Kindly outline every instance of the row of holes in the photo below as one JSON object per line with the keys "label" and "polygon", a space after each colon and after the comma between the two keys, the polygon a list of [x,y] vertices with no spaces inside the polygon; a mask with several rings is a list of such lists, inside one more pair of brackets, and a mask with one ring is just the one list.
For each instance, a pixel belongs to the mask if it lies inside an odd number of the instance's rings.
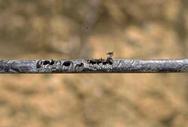
{"label": "row of holes", "polygon": [[112,65],[113,63],[113,59],[111,58],[107,58],[106,60],[104,59],[96,59],[88,60],[88,63],[91,64],[101,64],[102,63],[104,65],[108,64]]}
{"label": "row of holes", "polygon": [[[98,59],[88,60],[88,63],[91,64],[98,64],[102,63],[104,65],[108,64],[112,65],[113,63],[113,59],[110,58],[106,60],[102,59]],[[45,60],[43,61],[39,61],[37,64],[37,68],[39,68],[43,65],[51,65],[55,64],[55,61],[53,60]],[[62,65],[67,67],[71,65],[72,63],[72,61],[66,61],[63,63],[64,64]],[[81,63],[76,66],[80,67],[85,66],[83,65],[85,64]]]}
{"label": "row of holes", "polygon": [[[55,63],[55,61],[53,60],[46,60],[42,61],[39,61],[37,64],[37,68],[39,68],[44,65],[54,65]],[[63,64],[63,66],[67,66],[67,67],[71,65],[72,62],[70,61],[65,61]]]}

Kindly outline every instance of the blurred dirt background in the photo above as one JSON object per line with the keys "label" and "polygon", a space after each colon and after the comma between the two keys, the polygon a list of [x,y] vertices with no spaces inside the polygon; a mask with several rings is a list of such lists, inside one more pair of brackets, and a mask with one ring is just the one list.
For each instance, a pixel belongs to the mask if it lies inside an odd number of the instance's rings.
{"label": "blurred dirt background", "polygon": [[[0,55],[1,59],[27,59],[50,58],[58,59],[73,58],[95,58],[106,57],[105,53],[109,51],[115,51],[115,58],[141,58],[145,59],[166,58],[181,58],[188,57],[188,0],[83,0],[0,0]],[[187,74],[95,74],[41,75],[9,75],[0,75],[0,127],[188,127],[188,83]]]}

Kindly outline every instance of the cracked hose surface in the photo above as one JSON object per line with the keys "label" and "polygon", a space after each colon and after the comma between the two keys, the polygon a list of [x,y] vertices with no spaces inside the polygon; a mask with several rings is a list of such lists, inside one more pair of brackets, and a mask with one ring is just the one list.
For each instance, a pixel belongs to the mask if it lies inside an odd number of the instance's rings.
{"label": "cracked hose surface", "polygon": [[170,59],[154,60],[150,60],[128,59],[113,59],[109,60],[101,59],[79,59],[75,60],[0,60],[0,73],[147,73],[178,72],[188,72],[188,59]]}

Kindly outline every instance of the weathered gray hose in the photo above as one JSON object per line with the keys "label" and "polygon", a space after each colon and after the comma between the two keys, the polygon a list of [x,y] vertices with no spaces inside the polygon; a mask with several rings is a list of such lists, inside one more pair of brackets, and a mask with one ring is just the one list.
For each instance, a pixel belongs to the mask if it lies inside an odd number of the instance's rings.
{"label": "weathered gray hose", "polygon": [[83,59],[73,60],[0,60],[0,73],[149,73],[157,73],[178,72],[188,72],[188,59],[178,59],[180,60],[175,59],[171,60],[167,59],[159,60],[150,60],[128,59],[114,59],[110,58],[108,59],[93,59],[87,60]]}

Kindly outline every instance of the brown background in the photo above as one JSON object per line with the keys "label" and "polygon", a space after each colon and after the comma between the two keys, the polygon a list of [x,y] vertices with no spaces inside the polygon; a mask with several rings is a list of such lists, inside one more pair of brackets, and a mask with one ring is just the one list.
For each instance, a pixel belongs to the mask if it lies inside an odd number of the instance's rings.
{"label": "brown background", "polygon": [[[52,58],[56,59],[89,58],[96,58],[105,57],[106,52],[114,50],[115,58],[141,58],[145,59],[166,58],[183,58],[188,56],[188,8],[188,4],[187,0],[0,0],[0,55],[1,59],[25,59]],[[139,127],[188,127],[188,83],[187,74],[96,74],[40,75],[7,75],[0,74],[0,127]]]}

